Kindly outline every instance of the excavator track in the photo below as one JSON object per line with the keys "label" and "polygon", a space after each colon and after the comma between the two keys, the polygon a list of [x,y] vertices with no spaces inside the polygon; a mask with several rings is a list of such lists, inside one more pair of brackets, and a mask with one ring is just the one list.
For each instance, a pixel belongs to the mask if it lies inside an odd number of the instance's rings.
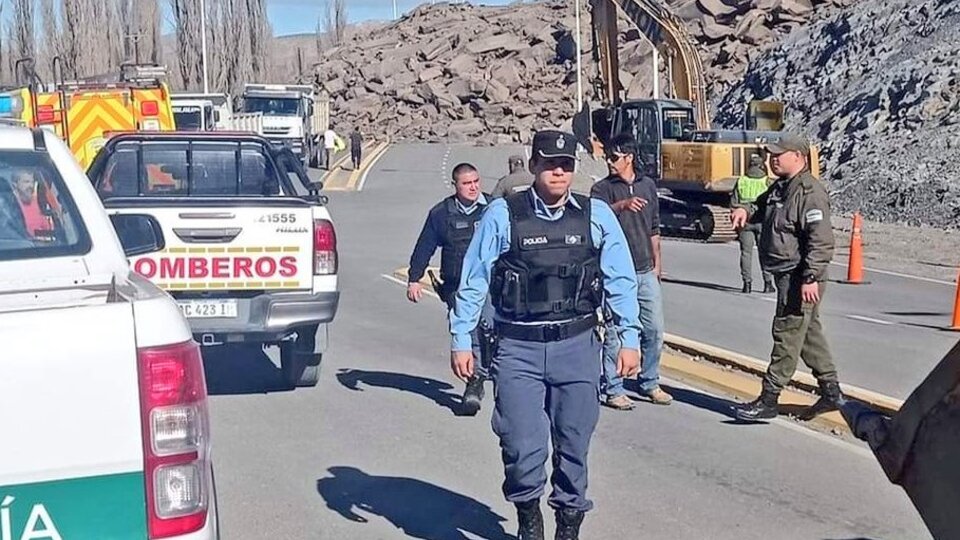
{"label": "excavator track", "polygon": [[661,235],[666,237],[703,243],[722,243],[735,240],[737,236],[730,219],[730,209],[719,205],[695,203],[691,203],[668,196],[660,196],[660,207]]}

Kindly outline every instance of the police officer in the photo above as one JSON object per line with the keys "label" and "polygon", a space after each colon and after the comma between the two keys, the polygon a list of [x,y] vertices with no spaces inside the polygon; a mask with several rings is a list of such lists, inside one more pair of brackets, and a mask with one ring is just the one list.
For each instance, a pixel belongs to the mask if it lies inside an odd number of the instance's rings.
{"label": "police officer", "polygon": [[[437,293],[449,308],[448,313],[452,313],[455,303],[455,291],[460,280],[462,261],[487,202],[487,196],[481,192],[479,171],[471,163],[460,163],[453,168],[452,176],[456,193],[443,199],[430,210],[410,259],[408,278],[407,297],[412,302],[419,302],[422,297],[422,287],[420,282],[437,248],[441,248],[440,278],[442,283]],[[486,367],[481,360],[475,374],[467,380],[462,402],[462,412],[467,415],[475,415],[480,409],[484,391],[483,384],[487,376]],[[471,330],[472,349],[477,358],[483,360],[481,337],[476,324]],[[490,325],[489,316],[492,310],[488,305],[485,310],[484,324]]]}
{"label": "police officer", "polygon": [[500,178],[491,193],[493,197],[497,198],[504,197],[510,194],[528,189],[532,183],[533,179],[524,166],[524,160],[521,156],[513,155],[508,158],[508,174]]}
{"label": "police officer", "polygon": [[528,168],[535,178],[531,189],[494,200],[486,210],[466,255],[454,313],[450,321],[452,337],[451,368],[459,378],[467,380],[475,373],[468,332],[476,325],[488,290],[496,310],[494,323],[499,342],[493,364],[495,399],[492,427],[499,438],[505,470],[503,489],[506,499],[518,507],[520,540],[544,539],[540,499],[546,484],[545,460],[553,448],[552,492],[548,502],[557,515],[556,539],[577,540],[584,513],[593,507],[586,495],[588,446],[599,416],[598,396],[600,343],[597,334],[597,310],[604,297],[615,319],[622,343],[616,366],[623,377],[637,373],[639,363],[637,285],[629,248],[618,221],[606,203],[571,193],[577,144],[574,134],[551,130],[535,133]]}
{"label": "police officer", "polygon": [[[731,208],[745,208],[749,214],[755,212],[755,202],[769,187],[770,181],[767,177],[764,158],[759,154],[751,154],[747,171],[736,182],[731,199]],[[738,234],[740,249],[740,269],[743,282],[742,293],[747,294],[752,293],[752,262],[754,247],[760,235],[761,226],[758,222],[746,225]],[[775,293],[772,276],[767,270],[762,270],[764,285],[763,293]]]}
{"label": "police officer", "polygon": [[734,228],[741,229],[749,223],[761,223],[760,254],[762,267],[773,274],[777,290],[777,306],[772,328],[774,344],[768,369],[763,381],[761,394],[756,400],[736,409],[736,416],[743,420],[771,419],[777,416],[778,395],[794,374],[800,357],[810,367],[820,386],[820,399],[801,414],[801,419],[810,419],[822,413],[837,409],[843,400],[833,359],[822,329],[819,313],[827,276],[827,269],[834,252],[834,244],[828,196],[822,184],[811,175],[809,168],[809,147],[806,141],[795,135],[785,134],[777,144],[768,145],[767,150],[771,157],[771,169],[778,177],[774,184],[756,200],[756,210],[751,215],[746,208],[733,209],[732,218]]}

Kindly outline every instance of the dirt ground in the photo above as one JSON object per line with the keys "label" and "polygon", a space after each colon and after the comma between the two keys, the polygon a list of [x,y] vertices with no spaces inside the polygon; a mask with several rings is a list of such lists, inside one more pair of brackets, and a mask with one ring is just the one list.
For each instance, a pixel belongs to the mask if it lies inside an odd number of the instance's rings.
{"label": "dirt ground", "polygon": [[[924,228],[868,222],[864,222],[862,232],[864,267],[895,272],[952,282],[956,281],[960,264],[960,231],[952,231],[930,228]],[[833,223],[837,244],[837,249],[834,260],[847,263],[851,238],[852,218],[845,216],[834,216]]]}

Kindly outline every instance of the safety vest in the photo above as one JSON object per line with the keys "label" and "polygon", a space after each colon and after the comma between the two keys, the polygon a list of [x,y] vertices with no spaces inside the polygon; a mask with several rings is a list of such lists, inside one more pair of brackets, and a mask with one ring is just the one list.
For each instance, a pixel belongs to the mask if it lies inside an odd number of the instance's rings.
{"label": "safety vest", "polygon": [[511,237],[509,250],[501,255],[494,267],[491,285],[491,300],[500,317],[509,321],[525,322],[560,321],[594,313],[602,301],[602,283],[598,248],[593,244],[590,222],[590,199],[573,193],[581,208],[565,207],[562,217],[554,222],[536,217],[529,191],[508,195],[505,199],[509,209]]}
{"label": "safety vest", "polygon": [[444,205],[446,210],[445,225],[441,233],[441,255],[440,274],[445,288],[449,290],[455,290],[459,285],[463,260],[476,228],[483,214],[483,208],[479,207],[470,214],[463,214],[457,206],[456,195],[446,198]]}
{"label": "safety vest", "polygon": [[741,203],[750,203],[754,202],[766,191],[768,186],[766,177],[756,178],[744,175],[738,179],[736,188],[738,197]]}

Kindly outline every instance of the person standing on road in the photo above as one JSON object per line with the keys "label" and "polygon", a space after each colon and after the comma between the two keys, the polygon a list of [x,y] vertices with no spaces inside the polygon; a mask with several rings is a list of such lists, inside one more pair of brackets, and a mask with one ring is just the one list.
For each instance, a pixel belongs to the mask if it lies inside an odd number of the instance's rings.
{"label": "person standing on road", "polygon": [[[429,212],[410,259],[408,277],[407,298],[414,303],[421,301],[423,290],[420,281],[424,276],[428,265],[437,248],[441,248],[440,278],[443,283],[436,292],[448,307],[448,314],[452,314],[456,304],[456,289],[460,282],[463,259],[488,200],[487,196],[481,192],[480,176],[475,166],[462,162],[454,167],[452,174],[456,193],[438,202]],[[483,385],[488,376],[482,347],[485,336],[480,335],[479,322],[470,329],[471,351],[480,361],[474,375],[467,380],[462,402],[463,414],[474,415],[480,410],[484,392]],[[490,317],[492,310],[488,303],[485,307],[482,323],[487,329],[491,327]]]}
{"label": "person standing on road", "polygon": [[[749,214],[754,214],[756,201],[768,188],[771,180],[767,177],[764,157],[758,154],[751,154],[748,168],[745,175],[741,176],[736,182],[732,195],[731,208],[745,208]],[[752,262],[754,246],[759,238],[762,224],[756,223],[749,223],[737,234],[740,247],[740,268],[743,284],[742,293],[747,294],[752,293]],[[772,274],[762,269],[764,284],[763,293],[775,293]]]}
{"label": "person standing on road", "polygon": [[523,156],[513,155],[508,158],[508,174],[500,178],[492,192],[492,197],[497,198],[505,197],[510,194],[522,191],[528,189],[533,182],[533,178],[525,168]]}
{"label": "person standing on road", "polygon": [[362,157],[362,146],[363,138],[360,132],[359,127],[355,126],[349,137],[351,156],[353,166],[353,170],[359,169]]}
{"label": "person standing on road", "polygon": [[[621,225],[627,240],[637,276],[639,309],[641,325],[640,342],[642,357],[642,367],[638,379],[640,394],[656,404],[669,405],[673,398],[659,386],[659,366],[664,337],[664,322],[662,292],[660,283],[661,260],[658,195],[654,180],[638,173],[637,142],[631,134],[621,134],[611,138],[606,154],[610,175],[592,185],[591,196],[609,204]],[[605,405],[620,410],[633,409],[633,401],[627,397],[622,379],[616,371],[616,355],[620,345],[617,332],[608,319],[604,343],[603,364]]]}
{"label": "person standing on road", "polygon": [[757,399],[736,409],[736,417],[742,420],[772,419],[778,415],[778,395],[794,375],[800,358],[810,367],[820,386],[820,399],[799,416],[805,420],[838,408],[843,401],[836,368],[821,325],[819,314],[830,262],[834,251],[834,238],[831,226],[829,199],[823,184],[813,177],[809,168],[809,146],[805,139],[786,133],[777,144],[767,145],[766,150],[771,156],[771,169],[778,178],[770,188],[756,200],[756,210],[752,214],[745,208],[734,209],[732,213],[733,226],[739,230],[751,223],[762,223],[759,249],[762,267],[773,274],[777,290],[777,304],[772,329],[774,343],[770,363],[763,381],[761,394]]}
{"label": "person standing on road", "polygon": [[330,170],[332,163],[332,159],[336,149],[338,135],[334,130],[331,124],[323,134],[324,156],[324,168]]}
{"label": "person standing on road", "polygon": [[622,346],[616,363],[621,377],[635,374],[639,365],[638,334],[640,325],[636,300],[636,280],[628,246],[619,223],[606,204],[571,192],[577,144],[574,134],[550,130],[534,134],[529,170],[535,178],[532,188],[491,202],[468,249],[450,327],[452,338],[451,366],[456,377],[468,381],[475,373],[474,357],[470,352],[469,332],[477,323],[488,291],[496,309],[494,330],[499,340],[493,364],[495,399],[492,427],[499,438],[505,475],[503,494],[518,510],[520,540],[543,540],[545,531],[539,501],[545,490],[547,453],[553,448],[552,492],[548,501],[557,519],[556,539],[577,540],[584,515],[594,504],[586,497],[588,448],[600,414],[597,397],[599,345],[596,312],[605,297],[616,320]]}

